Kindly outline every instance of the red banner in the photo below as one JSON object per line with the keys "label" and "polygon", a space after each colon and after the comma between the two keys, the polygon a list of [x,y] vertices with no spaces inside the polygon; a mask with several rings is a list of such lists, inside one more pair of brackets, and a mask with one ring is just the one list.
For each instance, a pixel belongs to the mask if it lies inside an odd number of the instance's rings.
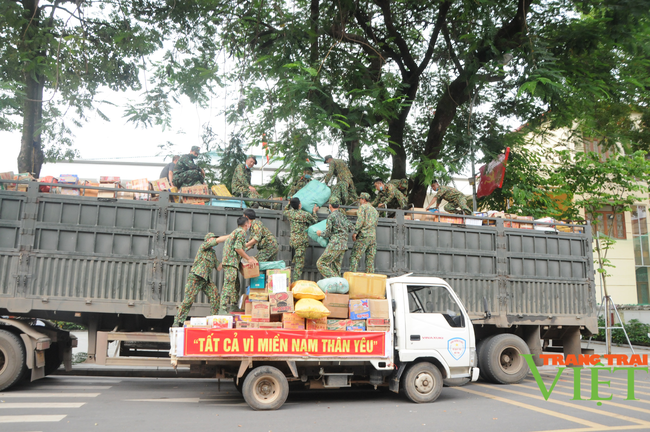
{"label": "red banner", "polygon": [[275,357],[279,356],[314,357],[385,357],[385,333],[381,332],[306,331],[302,330],[276,329],[222,329],[200,328],[186,328],[184,338],[184,356],[213,356],[217,357],[230,356]]}
{"label": "red banner", "polygon": [[505,176],[507,162],[511,148],[507,147],[505,153],[500,155],[490,163],[479,168],[480,174],[478,188],[476,194],[477,198],[488,196],[495,190],[502,187]]}

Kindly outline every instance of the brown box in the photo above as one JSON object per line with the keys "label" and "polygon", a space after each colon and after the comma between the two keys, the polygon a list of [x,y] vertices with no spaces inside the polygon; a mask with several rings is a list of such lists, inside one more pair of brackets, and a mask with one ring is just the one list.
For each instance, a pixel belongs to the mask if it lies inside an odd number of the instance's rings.
{"label": "brown box", "polygon": [[301,317],[294,313],[283,313],[282,318],[283,328],[288,329],[301,330],[305,330],[305,319]]}
{"label": "brown box", "polygon": [[426,214],[418,213],[420,214],[416,213],[411,214],[414,220],[425,221],[438,222],[438,215],[428,211],[424,208],[414,208],[413,211],[424,212],[426,212]]}
{"label": "brown box", "polygon": [[[116,192],[112,191],[98,190],[98,194],[97,197],[100,198],[116,198]],[[99,187],[104,188],[118,188],[119,186],[119,181],[117,182],[102,182],[101,179],[105,177],[100,177],[100,182]],[[115,177],[110,177],[113,178]]]}
{"label": "brown box", "polygon": [[326,297],[323,301],[323,305],[331,312],[328,318],[334,318],[345,319],[349,318],[349,295],[345,294],[340,294],[326,293]]}
{"label": "brown box", "polygon": [[374,327],[381,326],[390,326],[390,320],[386,318],[370,318],[366,320],[368,326],[376,326]]}
{"label": "brown box", "polygon": [[153,190],[158,191],[168,191],[172,188],[171,187],[167,178],[162,178],[157,180],[153,180],[151,183]]}
{"label": "brown box", "polygon": [[252,322],[270,322],[270,302],[253,302],[252,305]]}
{"label": "brown box", "polygon": [[370,318],[381,318],[388,319],[389,317],[388,304],[388,300],[369,299],[370,313]]}
{"label": "brown box", "polygon": [[271,314],[288,313],[294,312],[294,304],[293,297],[292,293],[288,292],[282,292],[276,293],[268,294],[270,303],[271,310]]}
{"label": "brown box", "polygon": [[[83,195],[87,197],[98,197],[99,190],[97,189],[83,189]],[[101,184],[97,183],[86,181],[83,186],[94,186],[99,187],[100,185]]]}
{"label": "brown box", "polygon": [[266,286],[269,292],[270,293],[285,292],[289,291],[289,287],[291,284],[291,269],[272,269],[266,271]]}
{"label": "brown box", "polygon": [[240,321],[236,323],[236,328],[238,329],[242,328],[246,329],[255,328],[259,328],[260,323],[256,322]]}
{"label": "brown box", "polygon": [[386,332],[390,331],[390,326],[375,326],[367,325],[366,327],[366,331]]}
{"label": "brown box", "polygon": [[309,330],[328,330],[328,319],[326,318],[319,318],[317,319],[306,319],[306,329]]}
{"label": "brown box", "polygon": [[262,290],[253,290],[251,289],[249,293],[249,300],[253,302],[268,302],[269,300],[269,294],[266,292],[262,292]]}
{"label": "brown box", "polygon": [[117,192],[117,198],[120,199],[128,199],[133,200],[134,198],[134,193],[130,192]]}
{"label": "brown box", "polygon": [[464,219],[462,217],[450,216],[445,215],[441,214],[439,217],[439,221],[443,223],[462,224],[464,223]]}
{"label": "brown box", "polygon": [[283,328],[283,324],[280,322],[259,322],[258,324],[260,329],[267,328]]}
{"label": "brown box", "polygon": [[338,331],[346,331],[347,327],[352,324],[352,320],[346,319],[328,319],[327,322],[327,330]]}
{"label": "brown box", "polygon": [[121,178],[118,176],[100,176],[99,180],[101,184],[106,183],[119,183],[121,182]]}
{"label": "brown box", "polygon": [[249,300],[245,300],[244,305],[244,315],[252,315],[252,302]]}
{"label": "brown box", "polygon": [[194,197],[183,197],[183,203],[204,203],[210,199],[207,185],[201,184],[202,185],[197,185],[186,187],[182,187],[180,192],[184,194],[199,195],[206,195],[206,198]]}
{"label": "brown box", "polygon": [[260,275],[259,268],[259,264],[257,261],[249,263],[243,258],[240,264],[240,271],[246,280],[247,279],[254,278]]}

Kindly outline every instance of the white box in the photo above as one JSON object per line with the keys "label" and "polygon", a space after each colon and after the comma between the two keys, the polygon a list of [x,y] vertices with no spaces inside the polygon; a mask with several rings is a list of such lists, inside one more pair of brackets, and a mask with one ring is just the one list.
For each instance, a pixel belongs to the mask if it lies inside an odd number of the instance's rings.
{"label": "white box", "polygon": [[207,325],[212,328],[216,328],[231,329],[233,328],[233,315],[216,315],[214,316],[210,316],[206,317],[207,321]]}
{"label": "white box", "polygon": [[193,326],[208,326],[208,322],[207,317],[193,317],[191,318],[190,319],[190,325]]}
{"label": "white box", "polygon": [[479,226],[483,225],[483,220],[479,219],[475,219],[465,218],[465,225],[468,225]]}

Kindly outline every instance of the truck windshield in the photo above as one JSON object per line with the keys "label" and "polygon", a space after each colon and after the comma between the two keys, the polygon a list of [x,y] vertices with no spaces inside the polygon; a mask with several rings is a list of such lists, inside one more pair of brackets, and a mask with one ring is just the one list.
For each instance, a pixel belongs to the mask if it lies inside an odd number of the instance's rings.
{"label": "truck windshield", "polygon": [[459,306],[445,287],[439,286],[408,286],[409,310],[410,313],[422,313],[426,314],[433,313],[438,313],[443,315],[451,327],[465,327],[465,323]]}

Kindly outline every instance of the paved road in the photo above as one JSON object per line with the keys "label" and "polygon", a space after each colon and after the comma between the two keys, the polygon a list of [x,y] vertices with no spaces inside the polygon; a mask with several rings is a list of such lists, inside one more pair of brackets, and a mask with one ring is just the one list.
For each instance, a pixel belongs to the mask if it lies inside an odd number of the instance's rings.
{"label": "paved road", "polygon": [[[222,382],[220,391],[215,380],[154,378],[116,378],[53,376],[0,394],[0,430],[4,432],[47,431],[202,431],[297,431],[464,431],[593,431],[650,430],[650,377],[645,373],[637,373],[635,390],[638,401],[625,400],[627,389],[625,373],[601,374],[601,380],[611,381],[611,386],[601,385],[600,396],[614,395],[612,401],[573,401],[573,370],[564,370],[548,401],[544,400],[531,374],[521,385],[500,386],[475,383],[462,387],[444,388],[441,397],[433,404],[416,405],[393,393],[365,390],[295,392],[280,411],[258,412],[250,410],[231,382]],[[582,398],[590,398],[589,370],[582,370]],[[551,385],[557,369],[547,367],[541,372],[547,388]]]}

